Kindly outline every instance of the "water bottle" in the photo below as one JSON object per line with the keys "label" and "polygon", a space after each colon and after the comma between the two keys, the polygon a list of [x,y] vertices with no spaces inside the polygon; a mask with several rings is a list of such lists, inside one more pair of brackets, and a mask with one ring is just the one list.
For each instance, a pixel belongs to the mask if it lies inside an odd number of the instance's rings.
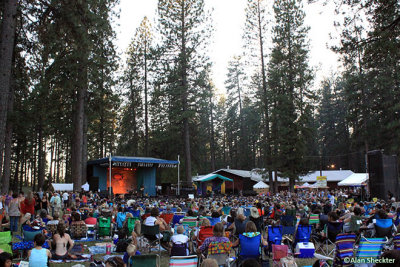
{"label": "water bottle", "polygon": [[111,254],[111,244],[107,244],[106,247],[106,254],[109,255]]}

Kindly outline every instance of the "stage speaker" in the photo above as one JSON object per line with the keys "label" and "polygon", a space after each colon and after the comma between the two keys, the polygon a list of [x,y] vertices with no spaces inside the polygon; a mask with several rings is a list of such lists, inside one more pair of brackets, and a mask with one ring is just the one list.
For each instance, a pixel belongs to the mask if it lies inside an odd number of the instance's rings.
{"label": "stage speaker", "polygon": [[397,156],[393,156],[385,155],[379,150],[369,151],[367,155],[368,157],[369,186],[371,198],[376,197],[380,199],[388,200],[389,193],[393,194],[398,201],[400,194],[400,190],[398,172],[398,161]]}
{"label": "stage speaker", "polygon": [[95,177],[91,176],[93,177],[88,177],[87,181],[89,185],[89,190],[93,192],[97,192],[99,187],[99,177]]}

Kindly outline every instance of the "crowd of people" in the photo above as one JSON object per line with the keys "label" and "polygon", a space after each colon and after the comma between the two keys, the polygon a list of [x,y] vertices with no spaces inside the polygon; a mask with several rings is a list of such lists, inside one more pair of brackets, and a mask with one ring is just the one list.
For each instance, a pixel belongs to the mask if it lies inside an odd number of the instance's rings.
{"label": "crowd of people", "polygon": [[[100,217],[111,217],[115,240],[129,240],[123,250],[126,256],[122,259],[113,257],[107,262],[108,266],[118,267],[128,263],[129,256],[146,252],[141,241],[158,239],[171,256],[182,256],[196,254],[204,258],[213,252],[226,252],[228,255],[240,245],[239,234],[250,238],[259,237],[261,246],[266,252],[270,251],[266,226],[282,225],[281,218],[288,215],[298,218],[296,225],[310,225],[310,215],[318,215],[318,222],[314,232],[316,237],[324,238],[324,226],[329,222],[343,222],[343,232],[351,232],[364,230],[373,237],[374,231],[374,218],[393,218],[393,231],[397,233],[397,227],[400,222],[400,210],[394,197],[387,201],[379,200],[368,202],[355,199],[349,200],[349,191],[336,189],[315,191],[299,190],[295,193],[283,191],[278,194],[251,196],[221,195],[210,197],[197,197],[189,199],[164,197],[146,198],[118,195],[110,199],[102,197],[96,192],[40,192],[17,193],[11,191],[0,199],[0,231],[11,231],[12,235],[20,234],[24,229],[43,230],[34,237],[34,247],[27,255],[31,266],[47,266],[48,259],[61,260],[73,260],[80,256],[70,253],[76,239],[86,236],[87,225],[97,225]],[[160,233],[154,236],[142,236],[141,227],[158,225]],[[0,266],[10,266],[11,255],[3,251],[0,255]],[[212,259],[202,261],[204,266],[215,266],[216,261]],[[257,266],[253,258],[243,262],[244,266]],[[129,223],[132,218],[136,218],[133,229]],[[44,243],[49,243],[49,249],[43,248]],[[174,215],[180,215],[177,222]],[[219,244],[215,248],[212,244]]]}

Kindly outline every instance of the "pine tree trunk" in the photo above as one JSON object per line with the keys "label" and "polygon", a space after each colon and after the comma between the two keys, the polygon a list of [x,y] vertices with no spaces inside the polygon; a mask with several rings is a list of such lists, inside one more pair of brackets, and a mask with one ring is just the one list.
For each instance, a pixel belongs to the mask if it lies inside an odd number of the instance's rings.
{"label": "pine tree trunk", "polygon": [[46,155],[45,148],[45,142],[43,142],[43,127],[42,120],[41,116],[39,120],[40,120],[38,132],[38,188],[43,188],[44,181],[45,177],[45,160]]}
{"label": "pine tree trunk", "polygon": [[210,104],[210,127],[211,143],[210,147],[211,161],[211,170],[214,171],[215,171],[215,142],[214,129],[214,125],[213,108],[212,97],[211,86],[210,89],[210,100],[209,98]]}
{"label": "pine tree trunk", "polygon": [[[88,158],[87,151],[87,146],[88,148],[87,140],[87,136],[88,122],[86,113],[84,113],[84,117],[83,136],[82,157],[82,184],[85,183],[86,183],[87,177],[87,156]],[[81,189],[80,187],[80,189],[79,192]]]}
{"label": "pine tree trunk", "polygon": [[11,187],[14,192],[18,191],[18,185],[20,169],[21,161],[21,154],[20,149],[21,143],[20,145],[20,140],[17,140],[16,153],[16,166],[15,168],[14,177],[12,181]]}
{"label": "pine tree trunk", "polygon": [[2,174],[3,158],[6,131],[8,104],[12,71],[12,63],[16,26],[17,4],[17,0],[5,0],[3,7],[3,20],[2,18],[0,37],[1,37],[0,46],[0,178]]}
{"label": "pine tree trunk", "polygon": [[[10,185],[11,167],[12,142],[13,126],[13,121],[9,119],[7,120],[6,131],[5,141],[4,162],[4,166],[2,180],[2,192],[6,194],[9,190]],[[9,91],[8,109],[7,113],[12,115],[14,104],[14,93],[16,84],[15,83],[15,79],[13,75],[11,75],[10,92]]]}
{"label": "pine tree trunk", "polygon": [[147,45],[146,43],[144,54],[144,84],[145,108],[145,156],[149,156],[149,138],[148,119],[148,96],[147,77]]}

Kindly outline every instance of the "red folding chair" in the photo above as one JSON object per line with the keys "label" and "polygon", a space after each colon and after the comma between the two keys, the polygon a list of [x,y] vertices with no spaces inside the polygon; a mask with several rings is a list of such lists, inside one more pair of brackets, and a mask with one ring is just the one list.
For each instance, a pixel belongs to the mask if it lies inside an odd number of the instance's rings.
{"label": "red folding chair", "polygon": [[286,245],[277,245],[273,244],[272,246],[273,260],[273,265],[271,266],[280,266],[280,260],[288,256],[288,246]]}

